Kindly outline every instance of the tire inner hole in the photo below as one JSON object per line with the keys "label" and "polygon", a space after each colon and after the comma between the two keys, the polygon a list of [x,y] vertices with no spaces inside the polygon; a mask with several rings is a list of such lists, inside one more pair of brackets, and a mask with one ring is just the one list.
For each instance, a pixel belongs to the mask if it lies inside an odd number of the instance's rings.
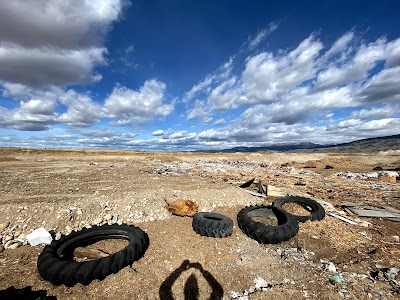
{"label": "tire inner hole", "polygon": [[309,216],[312,210],[309,206],[302,204],[304,205],[302,205],[292,202],[288,203],[286,203],[282,205],[282,209],[291,214],[301,216]]}
{"label": "tire inner hole", "polygon": [[276,226],[278,225],[278,221],[276,216],[272,210],[273,209],[267,208],[260,208],[249,212],[248,215],[253,221],[259,222],[268,225]]}
{"label": "tire inner hole", "polygon": [[108,239],[104,240],[98,241],[85,247],[76,247],[73,252],[74,257],[73,258],[74,260],[79,262],[88,261],[101,258],[117,252],[125,248],[129,244],[129,240],[119,239]]}

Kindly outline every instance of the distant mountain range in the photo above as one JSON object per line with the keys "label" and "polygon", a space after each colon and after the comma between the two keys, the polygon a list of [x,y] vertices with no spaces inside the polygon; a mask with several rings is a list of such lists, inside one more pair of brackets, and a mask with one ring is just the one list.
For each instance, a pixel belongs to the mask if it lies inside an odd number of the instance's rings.
{"label": "distant mountain range", "polygon": [[347,143],[336,144],[332,145],[321,145],[308,142],[297,143],[282,143],[259,147],[236,147],[216,152],[251,152],[274,151],[290,151],[325,152],[344,152],[348,153],[355,152],[372,152],[392,150],[400,150],[400,134],[389,136],[381,137],[364,139]]}

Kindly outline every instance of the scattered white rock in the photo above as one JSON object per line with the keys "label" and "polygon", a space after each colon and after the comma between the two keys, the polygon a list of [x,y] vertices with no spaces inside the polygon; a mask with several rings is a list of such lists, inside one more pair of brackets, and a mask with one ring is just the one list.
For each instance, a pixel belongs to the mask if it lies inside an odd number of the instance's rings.
{"label": "scattered white rock", "polygon": [[7,241],[4,245],[5,250],[6,249],[10,249],[10,246],[15,242],[12,240]]}
{"label": "scattered white rock", "polygon": [[96,217],[93,222],[94,225],[98,225],[103,221],[102,217]]}
{"label": "scattered white rock", "polygon": [[22,245],[22,243],[17,242],[12,244],[7,248],[10,249],[15,249]]}
{"label": "scattered white rock", "polygon": [[112,220],[113,216],[110,214],[106,214],[104,217],[104,221],[108,222],[108,221]]}

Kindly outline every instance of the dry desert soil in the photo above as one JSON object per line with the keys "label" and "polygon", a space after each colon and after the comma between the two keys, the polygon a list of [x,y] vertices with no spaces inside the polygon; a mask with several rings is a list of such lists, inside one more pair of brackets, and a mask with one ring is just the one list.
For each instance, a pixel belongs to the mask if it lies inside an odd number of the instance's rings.
{"label": "dry desert soil", "polygon": [[[379,218],[363,218],[347,215],[339,204],[349,202],[380,207],[387,206],[400,210],[400,183],[374,178],[343,176],[339,172],[368,173],[378,166],[385,170],[397,170],[400,166],[400,153],[396,151],[372,154],[354,153],[349,154],[319,153],[164,153],[120,151],[77,151],[10,149],[3,148],[0,154],[0,299],[294,299],[399,299],[399,277],[395,268],[400,268],[400,223]],[[29,246],[25,236],[40,226],[52,231],[57,238],[62,234],[106,223],[123,223],[137,226],[147,233],[150,243],[143,257],[139,260],[102,280],[95,280],[85,286],[79,283],[72,287],[62,285],[56,286],[40,277],[37,268],[37,260],[45,245]],[[237,223],[237,213],[248,205],[271,204],[276,198],[255,196],[237,185],[252,178],[265,184],[288,189],[315,197],[331,204],[345,217],[356,221],[358,225],[352,225],[328,215],[321,221],[300,223],[298,235],[279,244],[260,244],[243,233]],[[223,214],[233,219],[233,234],[225,238],[203,237],[192,230],[192,218],[173,215],[166,209],[166,203],[180,199],[192,200],[198,204],[199,211]],[[114,239],[99,242],[87,248],[112,254],[126,246],[127,241]],[[333,284],[329,279],[336,269],[345,282]],[[302,208],[292,204],[285,209],[302,214]],[[394,268],[390,277],[385,268]]]}

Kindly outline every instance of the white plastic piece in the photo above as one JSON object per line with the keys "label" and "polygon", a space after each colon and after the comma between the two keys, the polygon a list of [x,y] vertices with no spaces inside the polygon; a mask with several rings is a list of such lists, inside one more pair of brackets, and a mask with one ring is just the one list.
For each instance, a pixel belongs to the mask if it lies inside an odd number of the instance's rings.
{"label": "white plastic piece", "polygon": [[51,234],[44,228],[42,227],[35,230],[26,236],[27,241],[28,241],[31,246],[35,246],[40,244],[42,243],[46,244],[50,244],[52,242],[52,238]]}

